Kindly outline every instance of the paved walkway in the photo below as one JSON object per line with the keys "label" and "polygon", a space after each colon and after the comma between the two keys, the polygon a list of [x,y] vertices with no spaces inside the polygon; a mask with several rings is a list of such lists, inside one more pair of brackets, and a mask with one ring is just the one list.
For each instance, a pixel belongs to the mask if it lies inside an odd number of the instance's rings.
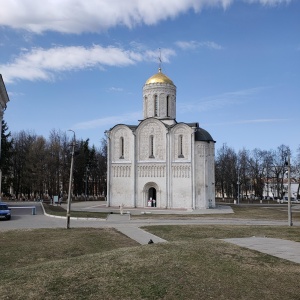
{"label": "paved walkway", "polygon": [[[124,214],[136,215],[145,214],[187,214],[191,215],[196,214],[212,214],[210,215],[219,214],[233,214],[233,211],[231,207],[227,205],[220,205],[215,208],[209,209],[188,210],[186,209],[165,209],[149,207],[141,208],[128,208],[124,207],[123,210]],[[120,213],[120,207],[107,207],[106,202],[102,201],[87,201],[85,202],[76,202],[72,203],[72,210],[78,211],[101,212],[105,212]],[[67,208],[67,204],[62,204],[62,207]]]}
{"label": "paved walkway", "polygon": [[224,239],[224,241],[243,247],[258,251],[264,253],[271,255],[291,261],[296,263],[300,263],[300,243],[292,241],[273,238],[257,237],[251,237],[249,238],[238,238]]}
{"label": "paved walkway", "polygon": [[[150,239],[155,243],[163,243],[167,241],[141,229],[142,226],[163,225],[212,225],[216,224],[233,225],[284,226],[288,226],[287,221],[273,221],[238,219],[219,219],[211,217],[205,218],[173,220],[165,219],[161,220],[157,219],[138,219],[134,220],[130,219],[130,214],[153,213],[168,213],[172,215],[173,211],[156,209],[148,210],[134,209],[134,213],[129,212],[125,209],[123,215],[114,213],[110,214],[106,220],[102,219],[83,219],[71,218],[70,222],[71,228],[82,227],[92,227],[97,228],[112,227],[143,245],[148,243]],[[247,238],[224,239],[224,241],[282,258],[298,263],[300,263],[300,243],[285,240],[256,237]],[[36,211],[37,215],[25,214],[16,210],[13,214],[11,221],[0,221],[0,231],[16,229],[45,228],[66,228],[66,217],[51,217],[44,214],[40,203],[26,203],[26,205],[36,205]],[[72,203],[74,209],[78,210],[97,211],[104,211],[108,212],[108,208],[101,203],[91,202]],[[221,208],[192,212],[175,210],[175,214],[216,213],[232,213],[231,209],[220,207]],[[294,222],[294,226],[300,226],[300,222]],[[20,203],[20,205],[25,205],[25,203]],[[113,209],[109,208],[110,212]],[[114,209],[119,212],[117,208]]]}
{"label": "paved walkway", "polygon": [[124,215],[116,214],[110,214],[107,219],[107,222],[111,223],[115,229],[132,239],[143,245],[149,243],[151,239],[153,243],[160,243],[167,242],[167,241],[146,231],[141,229],[135,225],[134,224],[130,224],[130,215],[128,214],[122,214]]}

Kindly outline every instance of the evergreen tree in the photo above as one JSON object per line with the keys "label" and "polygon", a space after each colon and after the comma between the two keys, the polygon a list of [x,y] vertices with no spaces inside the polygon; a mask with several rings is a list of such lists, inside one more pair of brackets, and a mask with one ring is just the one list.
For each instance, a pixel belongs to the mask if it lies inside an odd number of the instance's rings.
{"label": "evergreen tree", "polygon": [[11,133],[8,129],[7,123],[3,120],[2,121],[1,142],[1,151],[0,164],[0,168],[2,171],[2,183],[1,188],[4,195],[9,193],[9,189],[12,181],[12,177],[11,173],[12,167],[12,142]]}

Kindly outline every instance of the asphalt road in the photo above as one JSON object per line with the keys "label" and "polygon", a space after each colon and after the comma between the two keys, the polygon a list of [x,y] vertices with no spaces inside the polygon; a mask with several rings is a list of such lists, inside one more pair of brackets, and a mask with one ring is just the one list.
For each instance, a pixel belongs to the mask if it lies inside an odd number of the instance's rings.
{"label": "asphalt road", "polygon": [[[132,226],[137,227],[153,225],[198,225],[221,224],[244,225],[268,225],[287,226],[287,221],[254,220],[244,219],[221,219],[212,217],[205,218],[178,220],[162,220],[156,219],[130,220],[129,216],[121,218],[95,219],[77,219],[71,218],[70,223],[71,227],[95,227],[93,228],[109,227]],[[0,231],[18,229],[51,228],[66,228],[66,218],[62,217],[56,217],[44,215],[41,203],[37,202],[15,202],[13,203],[8,203],[9,207],[12,207],[12,217],[10,221],[0,219]],[[105,211],[105,205],[100,202],[83,202],[72,204],[74,209],[94,211]],[[224,213],[223,209],[218,210],[213,209],[211,210],[202,210],[202,213],[210,213],[215,212]],[[32,210],[29,208],[19,208],[22,207],[29,207],[34,205],[36,208],[36,215],[32,215]],[[294,226],[300,226],[300,222],[294,222]],[[123,213],[126,213],[126,208]]]}

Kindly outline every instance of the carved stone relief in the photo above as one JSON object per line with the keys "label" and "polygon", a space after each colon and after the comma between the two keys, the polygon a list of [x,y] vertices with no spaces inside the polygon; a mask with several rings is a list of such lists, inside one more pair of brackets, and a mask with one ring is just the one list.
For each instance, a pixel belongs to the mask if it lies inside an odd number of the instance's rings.
{"label": "carved stone relief", "polygon": [[129,165],[113,165],[112,168],[112,176],[115,177],[131,177],[131,166]]}
{"label": "carved stone relief", "polygon": [[174,178],[190,178],[191,174],[191,165],[189,164],[182,164],[178,165],[172,165],[172,173]]}
{"label": "carved stone relief", "polygon": [[205,146],[201,144],[198,144],[197,147],[197,155],[201,157],[204,157],[205,155]]}
{"label": "carved stone relief", "polygon": [[166,168],[165,165],[141,165],[143,166],[138,166],[138,177],[165,177],[165,172]]}

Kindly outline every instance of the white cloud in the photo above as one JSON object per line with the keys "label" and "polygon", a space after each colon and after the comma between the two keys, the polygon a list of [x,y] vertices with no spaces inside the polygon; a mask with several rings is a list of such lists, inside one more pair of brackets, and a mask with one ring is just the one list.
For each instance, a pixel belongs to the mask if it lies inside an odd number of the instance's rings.
{"label": "white cloud", "polygon": [[198,48],[199,43],[195,41],[177,41],[175,44],[180,48],[184,50],[192,50]]}
{"label": "white cloud", "polygon": [[125,90],[122,88],[114,87],[110,87],[108,90],[111,92],[122,92]]}
{"label": "white cloud", "polygon": [[242,90],[226,93],[205,98],[193,103],[186,103],[179,105],[179,111],[183,113],[196,112],[203,112],[207,111],[220,109],[227,106],[240,104],[255,96],[261,90],[267,87],[260,87],[256,88]]}
{"label": "white cloud", "polygon": [[235,122],[234,124],[241,124],[258,123],[270,123],[279,122],[288,121],[288,119],[254,119],[250,120],[240,120]]}
{"label": "white cloud", "polygon": [[220,45],[212,41],[196,42],[198,41],[177,41],[175,44],[180,48],[184,50],[193,50],[199,48],[207,48],[216,50],[220,50],[224,48]]}
{"label": "white cloud", "polygon": [[205,41],[207,42],[201,42],[200,45],[202,47],[204,47],[217,50],[223,49],[223,47],[214,42],[210,41]]}
{"label": "white cloud", "polygon": [[[220,7],[226,10],[235,0],[153,0],[149,1],[145,0],[132,0],[128,1],[122,0],[45,0],[41,1],[33,0],[16,0],[12,1],[0,0],[0,26],[6,26],[17,29],[24,29],[31,32],[37,33],[41,33],[48,30],[66,33],[99,32],[118,26],[124,26],[131,28],[139,24],[153,25],[163,20],[171,18],[175,18],[179,15],[191,10],[199,12],[206,7]],[[257,2],[263,5],[276,5],[290,2],[290,0],[244,0],[245,2],[252,3]]]}
{"label": "white cloud", "polygon": [[212,124],[215,125],[220,125],[218,126],[231,125],[248,124],[265,123],[272,123],[285,122],[289,120],[287,119],[250,119],[248,120],[239,120],[227,122],[217,123]]}
{"label": "white cloud", "polygon": [[244,0],[247,2],[251,4],[254,3],[259,3],[266,6],[275,6],[283,4],[288,4],[292,1],[290,0]]}
{"label": "white cloud", "polygon": [[[0,66],[1,71],[6,82],[12,82],[17,79],[29,80],[33,81],[38,80],[54,80],[56,74],[59,72],[71,71],[99,67],[97,68],[102,68],[106,66],[114,66],[119,67],[131,65],[141,61],[158,61],[158,52],[146,50],[145,52],[140,52],[114,47],[107,47],[105,48],[98,45],[93,46],[88,48],[80,46],[66,47],[56,47],[48,49],[38,48],[23,52],[11,62]],[[162,50],[164,62],[168,62],[170,57],[175,55],[174,51],[170,49],[164,49]]]}
{"label": "white cloud", "polygon": [[71,127],[74,129],[84,129],[82,130],[89,129],[93,129],[103,127],[108,127],[106,128],[113,126],[117,124],[125,124],[129,123],[136,124],[136,120],[141,119],[142,113],[143,112],[135,112],[131,113],[125,114],[118,116],[112,116],[93,120],[89,121],[83,122],[78,123]]}

